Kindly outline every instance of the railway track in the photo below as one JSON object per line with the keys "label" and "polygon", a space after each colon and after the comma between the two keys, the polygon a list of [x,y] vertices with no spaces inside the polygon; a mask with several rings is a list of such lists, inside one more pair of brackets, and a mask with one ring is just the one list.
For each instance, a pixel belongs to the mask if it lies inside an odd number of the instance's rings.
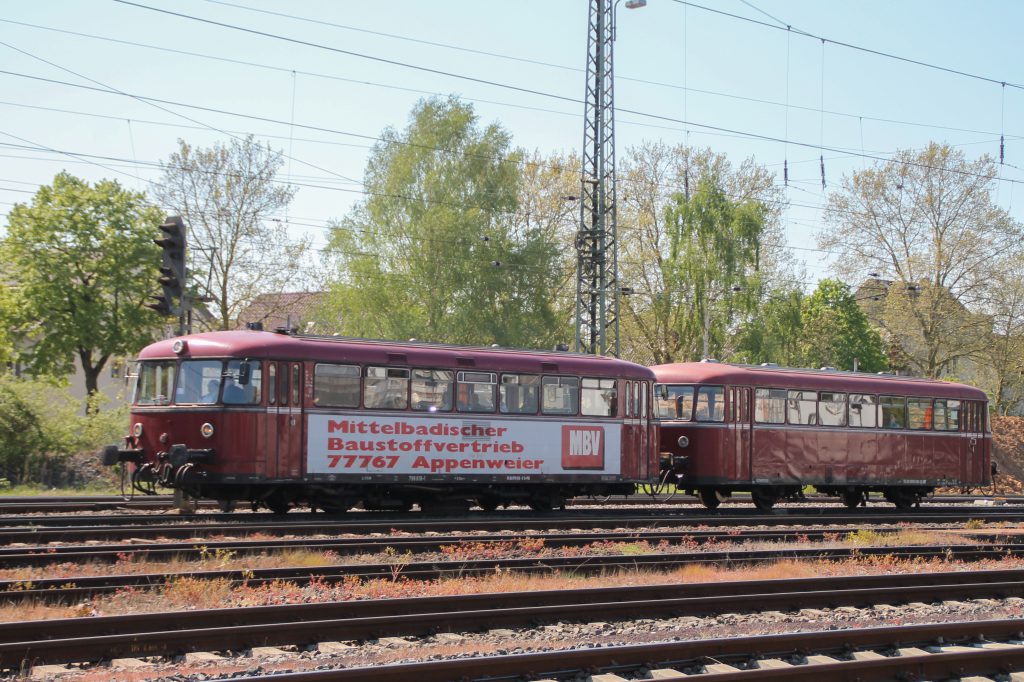
{"label": "railway track", "polygon": [[[306,648],[330,640],[365,640],[383,637],[424,636],[439,632],[470,632],[497,628],[532,627],[542,623],[668,618],[807,608],[829,608],[930,601],[1003,598],[1024,596],[1024,570],[965,573],[935,573],[770,580],[701,584],[674,584],[515,593],[499,593],[322,603],[38,621],[0,624],[0,668],[16,669],[28,664],[91,662],[112,658],[177,655],[189,651],[238,652],[254,647],[292,645]],[[801,635],[809,640],[789,640],[796,635],[780,635],[786,646],[757,647],[752,642],[775,641],[771,638],[733,638],[729,640],[616,648],[622,651],[668,651],[677,646],[688,654],[660,654],[636,659],[614,656],[599,664],[587,655],[599,650],[552,652],[545,660],[558,661],[560,655],[592,665],[637,667],[652,661],[684,662],[687,669],[727,654],[746,664],[743,656],[824,650],[849,652],[863,646],[892,646],[894,642],[948,640],[980,637],[1021,638],[1024,621],[1005,621],[996,628],[986,627],[964,633],[955,626],[938,626],[915,640],[914,627],[893,629],[887,634],[897,639],[863,635],[868,629]],[[493,667],[470,674],[450,661],[449,677],[424,679],[460,679],[498,674],[522,674],[516,666],[500,671]],[[530,670],[565,670],[582,664],[562,662],[556,667]],[[422,679],[405,675],[381,679]]]}
{"label": "railway track", "polygon": [[127,588],[156,588],[181,579],[220,580],[236,585],[260,585],[282,580],[301,585],[314,580],[330,583],[354,577],[364,580],[375,579],[437,580],[442,578],[490,575],[498,571],[519,573],[591,575],[620,570],[632,571],[648,569],[668,570],[695,564],[726,566],[738,566],[785,560],[835,560],[869,556],[883,556],[906,560],[978,561],[1024,555],[1024,543],[998,545],[978,545],[832,548],[790,548],[774,550],[746,550],[577,556],[569,557],[538,557],[414,562],[399,556],[392,562],[273,568],[108,575],[69,576],[49,579],[0,581],[0,603],[33,602],[66,603]]}
{"label": "railway track", "polygon": [[[35,513],[51,514],[114,511],[119,510],[150,511],[169,511],[175,508],[173,495],[137,496],[102,495],[84,496],[20,496],[0,497],[0,515]],[[652,496],[641,494],[630,496],[611,496],[607,498],[575,498],[568,501],[570,508],[612,506],[633,506],[670,505],[684,507],[703,507],[697,498],[682,493],[671,496]],[[993,497],[965,495],[961,496],[935,496],[927,499],[926,504],[961,505],[984,501],[1009,505],[1024,505],[1024,496],[1003,496]],[[838,501],[834,498],[810,494],[804,502],[808,505],[837,505]],[[728,507],[752,504],[749,496],[738,494],[725,500],[722,504]],[[195,502],[200,509],[216,509],[218,504],[207,499]],[[892,510],[891,506],[882,500],[873,498],[880,508]]]}
{"label": "railway track", "polygon": [[[598,543],[666,543],[678,545],[684,542],[696,545],[734,545],[752,541],[771,542],[822,542],[842,533],[826,530],[747,530],[727,532],[705,530],[679,531],[630,531],[583,533],[533,533],[520,537],[494,534],[366,537],[317,539],[205,540],[201,542],[170,542],[96,545],[22,546],[0,548],[0,562],[6,568],[48,565],[69,562],[113,563],[120,561],[199,560],[213,555],[234,557],[278,553],[290,550],[329,551],[341,555],[372,554],[388,550],[399,554],[436,552],[450,546],[513,543],[523,539],[543,543],[544,548],[586,547]],[[896,532],[894,528],[881,533]]]}
{"label": "railway track", "polygon": [[810,513],[806,510],[782,509],[767,514],[744,510],[728,510],[741,513],[692,514],[670,511],[650,511],[638,513],[634,510],[548,514],[526,513],[485,514],[454,517],[423,517],[404,515],[353,514],[346,517],[331,517],[315,514],[296,515],[287,519],[267,514],[230,515],[204,514],[193,517],[159,517],[123,515],[102,517],[24,517],[0,519],[0,546],[18,543],[33,545],[95,541],[118,541],[136,538],[190,539],[260,533],[269,536],[420,533],[458,533],[573,529],[672,528],[765,526],[857,527],[894,525],[899,523],[928,524],[949,524],[977,520],[989,523],[1024,523],[1024,509],[1016,511],[994,508],[962,509],[946,508],[914,511],[900,514],[834,510],[827,513]]}
{"label": "railway track", "polygon": [[[436,661],[290,673],[274,676],[281,682],[346,682],[350,680],[369,682],[406,679],[429,682],[535,679],[595,679],[598,674],[604,682],[627,679],[619,676],[677,682],[693,679],[692,675],[714,672],[714,682],[802,681],[863,682],[870,680],[963,680],[973,675],[1006,680],[1010,672],[1024,669],[1024,620],[1004,620],[796,633],[626,646],[592,648],[503,656],[474,657]],[[265,679],[253,677],[234,677],[245,680]]]}

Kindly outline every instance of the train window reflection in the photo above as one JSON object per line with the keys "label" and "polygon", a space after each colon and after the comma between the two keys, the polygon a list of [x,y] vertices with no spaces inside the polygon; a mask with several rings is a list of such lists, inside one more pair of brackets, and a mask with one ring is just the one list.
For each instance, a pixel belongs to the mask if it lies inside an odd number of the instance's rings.
{"label": "train window reflection", "polygon": [[817,394],[813,391],[797,391],[789,390],[787,397],[787,406],[788,420],[790,424],[799,425],[813,425],[817,423]]}
{"label": "train window reflection", "polygon": [[453,372],[449,370],[414,369],[412,373],[411,394],[411,406],[413,410],[434,412],[451,410],[453,398]]}
{"label": "train window reflection", "polygon": [[382,367],[365,367],[364,401],[365,407],[373,409],[406,409],[408,403],[409,381],[409,370],[404,368]]}
{"label": "train window reflection", "polygon": [[912,397],[907,399],[908,426],[912,429],[923,430],[927,430],[932,428],[933,416],[932,400],[927,398],[914,398]]}
{"label": "train window reflection", "polygon": [[655,387],[657,417],[661,419],[676,419],[684,421],[691,421],[694,403],[694,385],[672,385],[662,384]]}
{"label": "train window reflection", "polygon": [[827,426],[846,426],[847,408],[846,394],[838,393],[828,393],[824,392],[819,395],[819,424]]}
{"label": "train window reflection", "polygon": [[855,427],[873,428],[877,426],[877,414],[876,407],[877,401],[876,397],[872,395],[856,394],[850,394],[849,399],[849,425]]}
{"label": "train window reflection", "polygon": [[882,428],[904,428],[906,425],[906,400],[904,397],[892,396],[879,396],[879,403]]}
{"label": "train window reflection", "polygon": [[144,362],[140,364],[134,403],[140,405],[169,405],[173,387],[175,364],[172,360],[163,362]]}
{"label": "train window reflection", "polygon": [[616,407],[615,379],[582,378],[581,412],[583,415],[600,416],[614,416]]}
{"label": "train window reflection", "polygon": [[352,365],[316,364],[314,372],[314,404],[318,406],[345,407],[355,408],[359,406],[360,400],[360,370],[358,366]]}
{"label": "train window reflection", "polygon": [[720,386],[703,386],[698,389],[695,413],[695,420],[699,422],[720,422],[724,421],[724,387]]}
{"label": "train window reflection", "polygon": [[500,409],[502,413],[515,414],[536,414],[539,404],[539,395],[540,377],[535,375],[503,374],[499,388],[500,396]]}
{"label": "train window reflection", "polygon": [[459,412],[493,412],[495,408],[496,382],[496,374],[487,372],[459,372],[457,378],[459,383],[458,387],[457,408]]}
{"label": "train window reflection", "polygon": [[579,393],[579,379],[575,377],[544,376],[542,381],[543,389],[543,397],[542,410],[544,414],[574,415],[578,413]]}
{"label": "train window reflection", "polygon": [[786,417],[786,405],[787,391],[783,389],[776,389],[758,388],[755,392],[755,419],[758,423],[781,424],[785,423]]}

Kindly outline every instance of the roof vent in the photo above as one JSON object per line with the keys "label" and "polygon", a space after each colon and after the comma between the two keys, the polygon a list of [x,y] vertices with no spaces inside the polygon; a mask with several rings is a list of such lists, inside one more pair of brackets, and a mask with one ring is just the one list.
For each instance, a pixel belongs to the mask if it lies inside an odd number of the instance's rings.
{"label": "roof vent", "polygon": [[776,363],[766,362],[760,364],[761,367],[776,367],[780,366]]}
{"label": "roof vent", "polygon": [[470,357],[457,357],[457,365],[463,367],[475,367],[475,360]]}
{"label": "roof vent", "polygon": [[716,359],[712,358],[703,358],[699,361],[702,363],[716,363],[720,362]]}
{"label": "roof vent", "polygon": [[821,368],[820,366],[820,371],[834,372],[838,371],[837,368],[828,366],[822,366]]}
{"label": "roof vent", "polygon": [[246,329],[254,331],[263,331],[263,325],[262,321],[257,321],[251,322],[246,323]]}
{"label": "roof vent", "polygon": [[558,372],[558,364],[550,362],[541,362],[541,371],[546,372]]}
{"label": "roof vent", "polygon": [[387,355],[387,359],[389,363],[407,364],[407,355],[404,353],[393,353],[389,352]]}
{"label": "roof vent", "polygon": [[554,346],[554,352],[568,352],[569,348],[568,344],[563,343],[559,343]]}

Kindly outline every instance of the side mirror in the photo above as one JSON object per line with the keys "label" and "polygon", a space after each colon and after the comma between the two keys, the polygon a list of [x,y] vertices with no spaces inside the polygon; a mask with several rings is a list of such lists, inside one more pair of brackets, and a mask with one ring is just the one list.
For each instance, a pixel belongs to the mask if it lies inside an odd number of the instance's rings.
{"label": "side mirror", "polygon": [[248,385],[251,379],[252,369],[250,362],[242,362],[239,367],[238,381],[239,385]]}

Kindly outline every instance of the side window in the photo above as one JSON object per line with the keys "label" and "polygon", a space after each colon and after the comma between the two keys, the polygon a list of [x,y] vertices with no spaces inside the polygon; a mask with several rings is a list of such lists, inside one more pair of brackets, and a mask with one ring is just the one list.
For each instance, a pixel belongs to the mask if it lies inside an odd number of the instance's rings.
{"label": "side window", "polygon": [[932,403],[931,399],[911,397],[907,399],[908,428],[919,430],[928,430],[932,428],[933,421],[934,417]]}
{"label": "side window", "polygon": [[314,370],[314,404],[318,406],[343,407],[358,408],[360,403],[360,367],[353,365],[317,364]]}
{"label": "side window", "polygon": [[410,370],[405,368],[383,367],[366,367],[364,373],[365,377],[364,388],[364,404],[366,408],[377,409],[390,409],[405,410],[408,404]]}
{"label": "side window", "polygon": [[[616,399],[614,379],[582,378],[582,379],[581,410],[582,415],[603,416],[614,416]],[[633,385],[640,387],[639,382]]]}
{"label": "side window", "polygon": [[453,371],[447,370],[412,369],[411,406],[413,410],[434,412],[451,410],[453,399]]}
{"label": "side window", "polygon": [[962,430],[960,425],[962,410],[961,405],[961,401],[957,400],[946,400],[947,407],[946,420],[947,430],[953,431]]}
{"label": "side window", "polygon": [[697,422],[720,422],[724,421],[725,408],[724,401],[724,387],[720,386],[702,386],[698,388],[696,405],[695,418]]}
{"label": "side window", "polygon": [[849,399],[849,425],[854,427],[873,428],[877,427],[877,399],[874,395],[858,394],[850,394]]}
{"label": "side window", "polygon": [[813,391],[799,391],[789,390],[787,396],[787,415],[789,423],[795,425],[813,425],[817,424],[817,393]]}
{"label": "side window", "polygon": [[[648,407],[649,401],[650,383],[644,382],[640,384],[641,388],[641,417],[649,419],[650,415]],[[614,402],[614,398],[613,396],[612,417],[615,413]]]}
{"label": "side window", "polygon": [[847,398],[846,394],[838,393],[831,393],[821,392],[819,398],[818,423],[825,426],[845,426],[847,417]]}
{"label": "side window", "polygon": [[458,372],[457,378],[458,382],[458,390],[457,409],[461,412],[495,412],[496,374],[487,372]]}
{"label": "side window", "polygon": [[787,390],[781,389],[757,388],[755,392],[755,421],[759,423],[776,424],[783,424],[786,420],[786,404]]}
{"label": "side window", "polygon": [[906,425],[906,399],[903,397],[891,396],[879,396],[879,405],[881,416],[881,421],[880,426],[883,428],[904,428]]}
{"label": "side window", "polygon": [[536,414],[539,406],[539,395],[540,377],[535,375],[503,374],[499,388],[500,396],[500,412],[510,414]]}
{"label": "side window", "polygon": [[542,398],[542,410],[544,414],[569,415],[576,415],[579,410],[579,378],[575,377],[553,376],[544,376],[542,380],[543,393]]}
{"label": "side window", "polygon": [[676,419],[687,421],[692,419],[695,387],[691,385],[674,385],[660,384],[655,386],[655,407],[657,411],[656,417],[662,419]]}
{"label": "side window", "polygon": [[277,367],[275,363],[271,362],[268,365],[268,405],[275,405],[277,401]]}

